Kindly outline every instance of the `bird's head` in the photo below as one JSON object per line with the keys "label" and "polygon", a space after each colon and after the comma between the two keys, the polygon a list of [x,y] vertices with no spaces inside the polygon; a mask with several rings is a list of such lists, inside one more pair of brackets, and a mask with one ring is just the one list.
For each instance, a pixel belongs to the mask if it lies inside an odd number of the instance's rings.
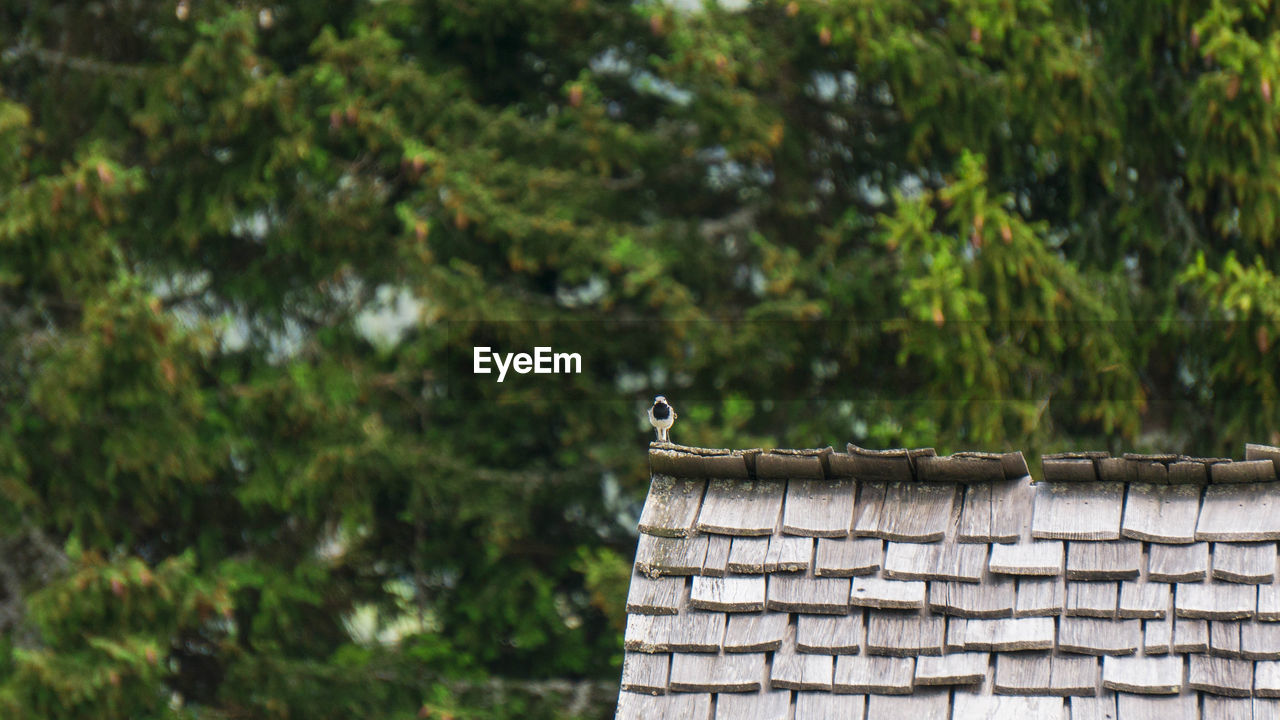
{"label": "bird's head", "polygon": [[659,404],[663,404],[667,403],[665,396],[659,395],[654,398],[654,403],[655,405]]}

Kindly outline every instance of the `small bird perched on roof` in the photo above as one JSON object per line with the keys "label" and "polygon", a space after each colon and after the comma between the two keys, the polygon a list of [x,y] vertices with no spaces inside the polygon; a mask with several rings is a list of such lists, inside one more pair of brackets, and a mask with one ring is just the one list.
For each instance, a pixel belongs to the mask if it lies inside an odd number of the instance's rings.
{"label": "small bird perched on roof", "polygon": [[677,417],[675,410],[667,401],[665,396],[660,395],[655,398],[653,405],[648,411],[649,422],[657,431],[657,438],[659,442],[669,442],[668,432]]}

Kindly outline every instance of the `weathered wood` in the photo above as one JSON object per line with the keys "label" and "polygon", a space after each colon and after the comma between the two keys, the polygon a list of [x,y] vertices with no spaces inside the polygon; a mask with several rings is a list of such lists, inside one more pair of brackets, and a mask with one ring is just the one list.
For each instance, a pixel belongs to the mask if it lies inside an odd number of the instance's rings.
{"label": "weathered wood", "polygon": [[795,631],[794,627],[788,634],[779,650],[774,653],[770,673],[770,683],[772,688],[799,690],[832,690],[834,659],[831,655],[802,653],[797,651]]}
{"label": "weathered wood", "polygon": [[823,456],[831,454],[831,448],[805,450],[774,450],[757,455],[755,461],[755,474],[757,478],[776,480],[788,480],[801,479],[824,480]]}
{"label": "weathered wood", "polygon": [[628,615],[623,647],[627,650],[651,653],[679,651],[690,652],[719,652],[725,633],[726,614],[696,611],[688,611],[677,615],[652,616],[648,615]]}
{"label": "weathered wood", "polygon": [[1017,594],[1014,611],[1015,617],[1057,616],[1063,611],[1065,600],[1065,591],[1063,579],[1057,576],[1056,578],[1019,578],[1017,582]]}
{"label": "weathered wood", "polygon": [[1134,484],[1129,486],[1121,531],[1124,537],[1153,542],[1174,543],[1189,543],[1194,541],[1196,523],[1200,509],[1200,487],[1192,485],[1166,485]]}
{"label": "weathered wood", "polygon": [[766,605],[768,609],[778,611],[841,614],[848,612],[850,601],[850,580],[846,578],[820,578],[809,575],[770,575],[768,579]]}
{"label": "weathered wood", "polygon": [[[981,695],[973,693],[956,691],[952,716],[953,720],[1027,720],[1031,718],[1062,718],[1064,711],[1064,699],[1055,697],[1023,697],[992,695]],[[943,715],[931,717],[946,717]]]}
{"label": "weathered wood", "polygon": [[[794,720],[865,720],[866,695],[806,692],[795,692]],[[739,717],[749,718],[752,716],[748,713]]]}
{"label": "weathered wood", "polygon": [[1245,448],[1245,460],[1251,461],[1262,460],[1271,460],[1276,471],[1280,474],[1280,447],[1269,446],[1260,444],[1250,443],[1246,443]]}
{"label": "weathered wood", "polygon": [[670,654],[652,654],[637,652],[625,652],[621,681],[622,690],[655,694],[666,693],[670,666]]}
{"label": "weathered wood", "polygon": [[639,522],[639,531],[654,535],[673,537],[683,537],[693,534],[693,530],[707,486],[707,481],[703,479],[679,479],[666,475],[654,475]]}
{"label": "weathered wood", "polygon": [[863,613],[859,610],[847,615],[830,615],[824,616],[798,615],[796,625],[796,643],[798,651],[809,653],[842,654],[858,654],[863,643],[864,633]]}
{"label": "weathered wood", "polygon": [[1168,482],[1174,484],[1190,484],[1198,486],[1204,485],[1208,480],[1208,467],[1205,463],[1196,461],[1178,461],[1168,465]]}
{"label": "weathered wood", "polygon": [[1173,651],[1179,653],[1202,653],[1208,651],[1208,623],[1203,620],[1178,618],[1174,621],[1173,632]]}
{"label": "weathered wood", "polygon": [[1114,693],[1107,692],[1094,697],[1078,696],[1069,698],[1070,712],[1070,720],[1116,720],[1116,697]]}
{"label": "weathered wood", "polygon": [[1175,596],[1175,610],[1178,617],[1214,619],[1221,620],[1244,619],[1252,616],[1256,609],[1257,590],[1254,586],[1233,583],[1210,582],[1206,583],[1180,583],[1176,585]]}
{"label": "weathered wood", "polygon": [[708,542],[706,535],[684,538],[659,537],[642,533],[639,538],[635,563],[635,569],[652,577],[663,575],[690,575],[700,573],[706,554]]}
{"label": "weathered wood", "polygon": [[1066,558],[1066,577],[1070,580],[1112,580],[1136,578],[1139,574],[1142,558],[1142,545],[1140,541],[1119,540],[1108,542],[1068,542]]}
{"label": "weathered wood", "polygon": [[1257,619],[1263,621],[1280,621],[1280,584],[1270,583],[1258,586],[1257,607]]}
{"label": "weathered wood", "polygon": [[679,692],[743,692],[759,690],[765,673],[765,653],[744,653],[722,654],[677,652],[672,655],[669,689]]}
{"label": "weathered wood", "polygon": [[[726,693],[718,695],[716,701],[715,720],[741,720],[746,717],[755,720],[791,720],[791,692],[784,690],[773,690],[756,694]],[[703,720],[702,715],[690,720]]]}
{"label": "weathered wood", "polygon": [[926,601],[926,583],[919,581],[903,581],[887,580],[872,576],[852,578],[849,602],[855,606],[888,609],[923,609]]}
{"label": "weathered wood", "polygon": [[1042,472],[1045,482],[1091,482],[1099,479],[1093,459],[1084,458],[1056,458],[1047,456],[1042,458]]}
{"label": "weathered wood", "polygon": [[1015,601],[1015,584],[1013,579],[999,576],[989,578],[985,583],[953,582],[933,582],[929,584],[929,606],[932,612],[971,618],[1012,617]]}
{"label": "weathered wood", "polygon": [[1245,622],[1240,626],[1240,643],[1242,656],[1247,659],[1258,660],[1280,660],[1280,625],[1269,623]]}
{"label": "weathered wood", "polygon": [[1002,482],[981,483],[967,486],[965,490],[957,535],[959,542],[1009,543],[1017,540],[1031,508],[1034,491],[1030,483],[1020,480],[1009,480]]}
{"label": "weathered wood", "polygon": [[790,615],[783,612],[763,612],[765,613],[737,614],[729,615],[723,646],[726,652],[751,652],[774,651],[779,647],[789,625]]}
{"label": "weathered wood", "polygon": [[940,544],[941,548],[938,554],[936,562],[929,579],[957,581],[972,583],[977,583],[983,580],[988,554],[987,544],[945,542]]}
{"label": "weathered wood", "polygon": [[1169,609],[1172,597],[1172,588],[1170,584],[1157,582],[1127,581],[1121,583],[1118,612],[1119,617],[1149,619],[1164,618]]}
{"label": "weathered wood", "polygon": [[785,482],[777,480],[741,480],[711,479],[705,495],[696,525],[698,531],[743,536],[759,536],[772,534],[780,517],[786,486]]}
{"label": "weathered wood", "polygon": [[733,538],[722,535],[709,535],[708,540],[708,546],[701,574],[716,577],[722,577],[728,573],[728,564]]}
{"label": "weathered wood", "polygon": [[1171,615],[1159,620],[1151,620],[1143,623],[1144,632],[1143,651],[1148,656],[1167,654],[1172,651],[1173,620]]}
{"label": "weathered wood", "polygon": [[981,581],[987,555],[987,546],[983,544],[951,543],[908,543],[890,542],[885,552],[883,576],[888,578],[902,580],[951,580],[975,583]]}
{"label": "weathered wood", "polygon": [[845,693],[906,694],[911,693],[913,687],[914,667],[914,658],[866,655],[848,656],[841,655],[836,658],[833,688],[834,692]]}
{"label": "weathered wood", "polygon": [[1037,617],[1031,618],[969,620],[951,617],[948,622],[945,648],[946,652],[975,651],[1006,652],[1028,650],[1051,650],[1054,646],[1055,627],[1053,618]]}
{"label": "weathered wood", "polygon": [[683,693],[655,696],[623,691],[619,696],[619,701],[615,720],[652,720],[656,718],[665,718],[685,720],[704,720],[711,715],[712,699],[710,694]]}
{"label": "weathered wood", "polygon": [[1217,463],[1210,466],[1210,482],[1215,483],[1267,483],[1276,481],[1276,469],[1271,460],[1255,460],[1253,461],[1240,461]]}
{"label": "weathered wood", "polygon": [[[877,512],[860,513],[854,529],[861,535],[869,535],[888,540],[910,542],[936,542],[942,540],[950,520],[958,486],[949,483],[925,484],[910,482],[893,482],[886,485],[884,497]],[[863,485],[865,490],[871,485]]]}
{"label": "weathered wood", "polygon": [[1261,720],[1280,717],[1274,707],[1268,707],[1273,701],[1263,699],[1218,697],[1213,695],[1205,695],[1202,713],[1200,717],[1213,720]]}
{"label": "weathered wood", "polygon": [[1196,540],[1245,542],[1254,541],[1271,541],[1280,539],[1280,483],[1214,484],[1206,488],[1196,531]]}
{"label": "weathered wood", "polygon": [[949,695],[946,690],[920,689],[909,695],[872,695],[868,697],[867,720],[901,720],[905,718],[946,718],[949,708]]}
{"label": "weathered wood", "polygon": [[1103,659],[1102,670],[1102,678],[1103,686],[1111,690],[1149,694],[1175,694],[1181,691],[1183,664],[1181,657],[1167,655],[1158,657],[1107,657]]}
{"label": "weathered wood", "polygon": [[763,537],[735,537],[732,541],[731,547],[726,566],[728,572],[735,573],[763,573],[769,545],[769,538]]}
{"label": "weathered wood", "polygon": [[1005,473],[1001,457],[995,454],[979,453],[958,453],[951,456],[939,456],[921,457],[916,462],[917,479],[926,482],[980,483],[1005,480]]}
{"label": "weathered wood", "polygon": [[1064,542],[1055,540],[1010,544],[996,544],[992,546],[988,568],[991,573],[1026,576],[1056,576],[1062,574],[1064,567]]}
{"label": "weathered wood", "polygon": [[814,566],[816,576],[849,577],[874,573],[880,569],[883,555],[883,541],[875,538],[858,538],[828,539],[824,538],[817,541]]}
{"label": "weathered wood", "polygon": [[1280,661],[1263,661],[1255,663],[1254,696],[1272,698],[1280,698]]}
{"label": "weathered wood", "polygon": [[795,535],[814,537],[846,537],[851,533],[855,495],[855,488],[852,480],[794,480],[788,482],[783,518],[783,532]]}
{"label": "weathered wood", "polygon": [[867,615],[867,650],[868,654],[899,656],[940,655],[943,651],[945,628],[945,619],[939,616],[925,616],[897,611],[870,610]]}
{"label": "weathered wood", "polygon": [[1216,694],[1237,697],[1247,697],[1251,695],[1253,684],[1253,665],[1251,661],[1193,653],[1189,658],[1188,686],[1193,689]]}
{"label": "weathered wood", "polygon": [[[860,477],[857,486],[857,495],[855,505],[853,533],[860,536],[878,535],[881,514],[885,511],[884,505],[887,489],[887,482],[865,481]],[[906,460],[905,454],[902,459],[905,466]]]}
{"label": "weathered wood", "polygon": [[1092,655],[1123,655],[1135,653],[1142,641],[1142,630],[1140,620],[1114,620],[1080,617],[1064,617],[1060,619],[1058,633],[1058,647],[1061,651]]}
{"label": "weathered wood", "polygon": [[1193,694],[1167,696],[1120,693],[1116,696],[1117,717],[1126,720],[1200,720],[1197,697]]}
{"label": "weathered wood", "polygon": [[633,570],[625,608],[628,613],[660,615],[673,615],[677,613],[684,597],[686,582],[684,577],[669,577],[651,578]]}
{"label": "weathered wood", "polygon": [[847,449],[848,454],[844,456],[830,456],[833,472],[847,473],[862,481],[909,481],[914,479],[908,449],[873,450],[865,449],[849,443]]}
{"label": "weathered wood", "polygon": [[764,567],[765,573],[784,572],[795,572],[808,570],[812,561],[814,550],[814,542],[813,538],[779,535],[770,536]]}
{"label": "weathered wood", "polygon": [[1115,540],[1119,538],[1125,486],[1118,483],[1103,483],[1085,482],[1081,483],[1037,483],[1032,520],[1032,537],[1038,539],[1087,540]]}
{"label": "weathered wood", "polygon": [[981,684],[984,680],[988,669],[990,654],[985,652],[960,652],[946,654],[939,656],[922,656],[917,659],[915,671],[915,686],[941,686]]}
{"label": "weathered wood", "polygon": [[1277,551],[1275,542],[1255,543],[1214,543],[1212,550],[1212,578],[1241,583],[1271,583],[1274,579],[1277,560]]}
{"label": "weathered wood", "polygon": [[1067,582],[1066,587],[1066,596],[1064,609],[1065,615],[1101,618],[1117,618],[1118,583],[1114,582],[1099,581],[1097,582]]}
{"label": "weathered wood", "polygon": [[745,478],[749,477],[746,461],[748,454],[756,451],[731,451],[727,449],[700,448],[685,446],[667,442],[650,442],[649,461],[652,474],[662,474],[685,478]]}
{"label": "weathered wood", "polygon": [[762,575],[732,575],[722,577],[695,576],[692,580],[690,607],[705,610],[735,612],[756,612],[764,610],[765,601],[766,578]]}
{"label": "weathered wood", "polygon": [[1206,579],[1208,571],[1208,543],[1200,542],[1194,544],[1180,545],[1168,545],[1153,543],[1148,548],[1148,579],[1165,582],[1197,582]]}
{"label": "weathered wood", "polygon": [[1097,687],[1097,660],[1089,657],[1055,656],[1047,653],[1016,653],[997,655],[993,689],[995,693],[1017,695],[1033,694],[1068,695],[1095,694]]}

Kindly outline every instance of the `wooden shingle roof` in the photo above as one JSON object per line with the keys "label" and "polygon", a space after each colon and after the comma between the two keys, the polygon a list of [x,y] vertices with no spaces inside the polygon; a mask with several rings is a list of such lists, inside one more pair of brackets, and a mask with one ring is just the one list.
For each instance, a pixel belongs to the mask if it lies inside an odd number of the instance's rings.
{"label": "wooden shingle roof", "polygon": [[640,536],[629,593],[619,719],[768,720],[931,718],[1052,718],[1125,720],[1280,717],[1280,582],[1277,578],[1277,542],[1280,538],[1280,449],[1249,444],[1244,461],[1164,455],[1059,454],[1043,458],[1043,479],[1034,482],[1020,453],[959,453],[942,458],[930,450],[711,451],[656,442],[650,449],[652,483],[640,522]]}

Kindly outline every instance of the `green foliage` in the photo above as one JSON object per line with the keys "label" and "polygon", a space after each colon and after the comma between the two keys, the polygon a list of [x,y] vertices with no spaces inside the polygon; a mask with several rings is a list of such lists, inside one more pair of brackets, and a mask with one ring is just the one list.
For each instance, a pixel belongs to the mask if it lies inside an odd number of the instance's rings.
{"label": "green foliage", "polygon": [[[1099,448],[1238,455],[1243,441],[1278,441],[1280,304],[1272,240],[1280,229],[1275,83],[1280,83],[1280,23],[1265,3],[893,2],[756,1],[723,6],[613,0],[399,0],[280,4],[190,0],[0,3],[0,528],[0,714],[21,718],[545,718],[610,715],[638,503],[647,484],[645,404],[662,392],[679,408],[676,441],[709,446],[933,445],[942,450]],[[492,378],[471,374],[472,346],[511,352],[546,345],[583,355],[582,375]]]}

